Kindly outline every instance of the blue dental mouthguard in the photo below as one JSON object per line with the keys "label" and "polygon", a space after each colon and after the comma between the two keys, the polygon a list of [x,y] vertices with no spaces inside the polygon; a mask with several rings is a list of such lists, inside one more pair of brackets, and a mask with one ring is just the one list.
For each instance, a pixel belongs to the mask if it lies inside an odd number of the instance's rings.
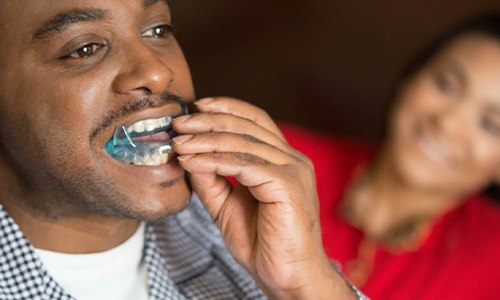
{"label": "blue dental mouthguard", "polygon": [[[113,136],[105,145],[105,149],[108,154],[115,159],[127,164],[142,166],[155,166],[167,163],[175,157],[175,153],[173,152],[171,139],[177,135],[173,130],[171,125],[173,118],[172,116],[167,116],[162,118],[145,120],[137,122],[128,128],[124,125],[120,125],[115,128]],[[156,134],[162,132],[166,132],[170,138],[165,141],[140,141],[134,140],[134,137],[138,137]],[[183,101],[177,101],[182,107],[182,115],[188,114],[187,104]]]}

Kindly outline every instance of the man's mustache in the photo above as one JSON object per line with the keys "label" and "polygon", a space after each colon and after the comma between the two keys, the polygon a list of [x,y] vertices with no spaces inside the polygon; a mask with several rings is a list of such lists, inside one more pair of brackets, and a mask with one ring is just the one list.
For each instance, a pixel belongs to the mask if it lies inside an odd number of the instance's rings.
{"label": "man's mustache", "polygon": [[96,136],[100,134],[110,126],[117,120],[126,116],[133,113],[137,112],[146,108],[153,108],[157,107],[173,102],[177,103],[184,109],[183,113],[187,114],[187,101],[182,97],[178,95],[166,92],[161,94],[158,96],[147,96],[135,99],[105,114],[98,123],[94,130],[90,133],[89,138],[90,142],[92,143]]}

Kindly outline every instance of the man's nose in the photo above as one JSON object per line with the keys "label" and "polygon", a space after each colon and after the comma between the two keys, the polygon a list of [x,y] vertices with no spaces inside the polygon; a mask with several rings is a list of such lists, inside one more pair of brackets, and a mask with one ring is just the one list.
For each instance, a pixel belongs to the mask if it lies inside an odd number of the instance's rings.
{"label": "man's nose", "polygon": [[161,54],[146,45],[142,43],[138,45],[130,45],[126,52],[125,49],[121,55],[122,64],[119,72],[116,76],[113,83],[113,89],[116,93],[123,94],[150,95],[153,94],[159,94],[165,92],[173,80],[174,76],[173,71],[167,64],[165,60],[161,58]]}

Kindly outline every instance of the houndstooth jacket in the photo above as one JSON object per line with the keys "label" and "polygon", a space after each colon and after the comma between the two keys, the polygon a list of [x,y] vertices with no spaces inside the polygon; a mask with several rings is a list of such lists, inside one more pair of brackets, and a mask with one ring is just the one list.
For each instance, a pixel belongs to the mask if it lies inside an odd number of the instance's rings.
{"label": "houndstooth jacket", "polygon": [[[179,213],[168,217],[160,223],[148,224],[146,228],[144,251],[143,255],[148,272],[149,300],[179,299],[265,299],[264,295],[253,280],[232,258],[226,250],[218,232],[198,200],[193,200],[188,207]],[[48,273],[29,242],[23,235],[16,223],[0,205],[0,300],[74,300]]]}
{"label": "houndstooth jacket", "polygon": [[[198,199],[194,198],[186,209],[165,219],[161,222],[147,225],[143,255],[148,271],[149,300],[213,299],[267,299],[245,270],[236,263],[225,248],[219,233]],[[0,204],[0,300],[75,300],[50,276],[28,240],[26,239],[18,226]],[[365,299],[355,288],[361,299]]]}

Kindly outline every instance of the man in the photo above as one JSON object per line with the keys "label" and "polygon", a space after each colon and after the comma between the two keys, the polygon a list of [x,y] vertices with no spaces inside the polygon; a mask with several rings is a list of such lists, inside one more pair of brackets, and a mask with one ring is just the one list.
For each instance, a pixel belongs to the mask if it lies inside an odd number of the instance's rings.
{"label": "man", "polygon": [[[310,161],[287,145],[278,129],[264,112],[239,100],[224,98],[203,99],[195,104],[199,113],[178,117],[170,124],[171,117],[182,114],[183,102],[193,102],[195,97],[186,61],[172,33],[169,7],[165,1],[147,0],[2,0],[0,12],[0,192],[0,299],[220,299],[269,297],[279,299],[356,299],[355,293],[331,266],[321,246],[314,177]],[[167,126],[179,134],[172,143],[178,158],[169,161],[158,145],[168,145],[172,135]],[[112,146],[127,146],[125,137],[129,138],[131,154],[116,156]],[[156,156],[138,152],[138,146],[161,153]],[[239,183],[233,188],[223,176],[233,176]],[[205,211],[196,197],[188,204],[192,188],[202,201]],[[229,256],[226,247],[239,265]]]}

